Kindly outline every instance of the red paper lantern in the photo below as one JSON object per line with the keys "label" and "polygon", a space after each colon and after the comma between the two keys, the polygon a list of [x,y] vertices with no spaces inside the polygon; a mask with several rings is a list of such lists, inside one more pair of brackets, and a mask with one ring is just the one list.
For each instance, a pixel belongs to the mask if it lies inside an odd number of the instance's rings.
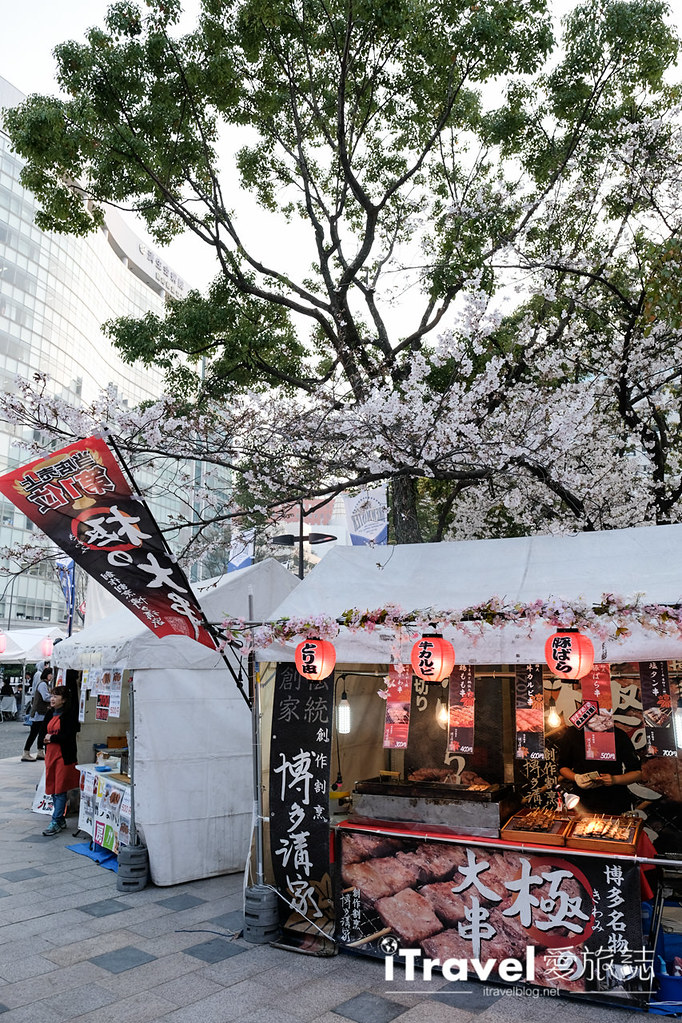
{"label": "red paper lantern", "polygon": [[5,652],[7,644],[7,638],[5,633],[0,633],[0,654],[3,654]]}
{"label": "red paper lantern", "polygon": [[411,662],[414,674],[429,682],[441,682],[450,675],[455,663],[455,652],[452,644],[439,635],[425,635],[412,647]]}
{"label": "red paper lantern", "polygon": [[45,637],[41,642],[41,652],[44,659],[49,659],[53,652],[53,641],[50,637]]}
{"label": "red paper lantern", "polygon": [[295,657],[296,668],[300,674],[314,680],[321,680],[327,677],[333,672],[336,662],[336,654],[334,645],[329,641],[318,639],[309,639],[300,643],[296,648]]}
{"label": "red paper lantern", "polygon": [[550,670],[554,676],[567,679],[580,679],[589,673],[593,666],[594,660],[594,648],[590,639],[576,630],[560,630],[548,638],[545,645],[545,657]]}

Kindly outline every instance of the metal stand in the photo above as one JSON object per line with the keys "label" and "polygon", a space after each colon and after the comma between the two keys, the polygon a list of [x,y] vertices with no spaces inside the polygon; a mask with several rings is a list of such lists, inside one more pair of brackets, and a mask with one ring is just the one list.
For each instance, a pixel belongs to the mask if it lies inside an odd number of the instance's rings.
{"label": "metal stand", "polygon": [[134,747],[134,684],[132,680],[129,684],[130,729],[130,749],[129,753],[131,801],[130,845],[119,848],[118,860],[117,890],[124,892],[140,891],[146,886],[149,876],[149,866],[148,851],[146,845],[140,841],[136,830],[135,813],[135,800],[134,777],[135,764]]}

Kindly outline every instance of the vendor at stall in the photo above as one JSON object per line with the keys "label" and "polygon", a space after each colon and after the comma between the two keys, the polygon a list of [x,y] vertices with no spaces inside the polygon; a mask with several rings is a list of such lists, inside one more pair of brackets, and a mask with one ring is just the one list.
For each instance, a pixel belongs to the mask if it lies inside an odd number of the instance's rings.
{"label": "vendor at stall", "polygon": [[560,741],[558,756],[559,775],[572,784],[583,808],[591,813],[622,814],[632,808],[633,799],[628,786],[641,780],[642,775],[639,758],[630,738],[622,729],[614,726],[615,744],[615,760],[587,760],[585,753],[584,732],[571,724],[566,730]]}

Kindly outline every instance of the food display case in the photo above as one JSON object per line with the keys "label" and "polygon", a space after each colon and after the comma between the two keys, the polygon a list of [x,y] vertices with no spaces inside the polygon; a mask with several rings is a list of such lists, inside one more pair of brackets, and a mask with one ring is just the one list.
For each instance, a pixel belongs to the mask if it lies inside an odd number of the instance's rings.
{"label": "food display case", "polygon": [[524,809],[510,818],[501,830],[501,837],[509,841],[556,846],[564,846],[572,825],[570,817],[566,814],[557,813],[544,809],[529,810]]}

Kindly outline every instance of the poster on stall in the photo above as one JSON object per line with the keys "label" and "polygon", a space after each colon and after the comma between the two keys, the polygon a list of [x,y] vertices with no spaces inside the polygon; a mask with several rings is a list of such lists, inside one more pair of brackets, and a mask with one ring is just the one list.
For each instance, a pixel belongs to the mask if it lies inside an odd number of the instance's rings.
{"label": "poster on stall", "polygon": [[449,722],[448,751],[462,755],[473,753],[474,749],[475,683],[475,671],[472,665],[456,665],[450,675],[449,688]]}
{"label": "poster on stall", "polygon": [[104,848],[116,853],[118,849],[119,819],[120,808],[126,787],[110,780],[100,778],[100,783],[95,811],[93,838],[96,843]]}
{"label": "poster on stall", "polygon": [[270,838],[275,884],[287,901],[279,901],[282,925],[289,941],[298,941],[306,947],[319,947],[322,932],[333,935],[334,917],[329,844],[329,776],[330,772],[334,676],[315,682],[301,676],[292,663],[278,663],[276,671],[270,753]]}
{"label": "poster on stall", "polygon": [[96,720],[107,721],[109,717],[110,694],[106,693],[101,693],[97,696],[96,705],[96,711],[95,716]]}
{"label": "poster on stall", "polygon": [[677,750],[673,722],[673,714],[667,662],[666,661],[639,663],[640,686],[647,756],[676,756]]}
{"label": "poster on stall", "polygon": [[390,665],[388,676],[388,693],[386,704],[383,749],[406,749],[408,743],[412,689],[412,672],[410,667],[405,665]]}
{"label": "poster on stall", "polygon": [[82,691],[89,692],[91,687],[91,683],[90,679],[91,669],[86,669],[82,671],[81,680],[81,685]]}
{"label": "poster on stall", "polygon": [[109,718],[118,718],[120,715],[122,683],[124,668],[122,667],[114,667],[111,672],[110,695],[109,714]]}
{"label": "poster on stall", "polygon": [[515,684],[516,709],[515,713],[516,731],[515,758],[520,759],[542,759],[544,755],[544,700],[542,666],[537,664],[516,667]]}
{"label": "poster on stall", "polygon": [[132,791],[130,786],[125,786],[120,806],[119,817],[119,826],[118,839],[119,847],[129,845],[130,843],[130,833],[132,809]]}
{"label": "poster on stall", "polygon": [[595,664],[592,669],[581,681],[582,701],[596,703],[599,711],[586,722],[583,729],[586,759],[600,761],[616,759],[610,669],[609,664]]}
{"label": "poster on stall", "polygon": [[90,669],[88,679],[91,696],[92,695],[96,696],[101,690],[100,688],[101,684],[102,669],[100,667],[96,669]]}
{"label": "poster on stall", "polygon": [[[645,951],[642,931],[639,869],[636,863],[580,857],[569,852],[532,854],[503,847],[469,846],[340,827],[337,832],[336,858],[341,874],[337,939],[344,946],[383,958],[393,956],[398,965],[413,969],[416,956],[442,964],[448,961],[457,975],[450,978],[461,982],[485,965],[487,980],[509,980],[578,993],[607,993],[623,1003],[641,1005],[646,996],[653,965],[653,953]],[[518,963],[515,976],[504,975],[511,962]]]}
{"label": "poster on stall", "polygon": [[80,779],[80,800],[78,828],[85,833],[92,835],[94,830],[94,823],[98,786],[98,773],[94,770],[81,770]]}
{"label": "poster on stall", "polygon": [[100,674],[99,681],[98,693],[109,694],[111,690],[112,675],[113,669],[109,668],[103,668]]}
{"label": "poster on stall", "polygon": [[81,687],[79,701],[78,720],[80,723],[84,723],[85,719],[87,696],[87,691],[84,684],[81,684]]}

